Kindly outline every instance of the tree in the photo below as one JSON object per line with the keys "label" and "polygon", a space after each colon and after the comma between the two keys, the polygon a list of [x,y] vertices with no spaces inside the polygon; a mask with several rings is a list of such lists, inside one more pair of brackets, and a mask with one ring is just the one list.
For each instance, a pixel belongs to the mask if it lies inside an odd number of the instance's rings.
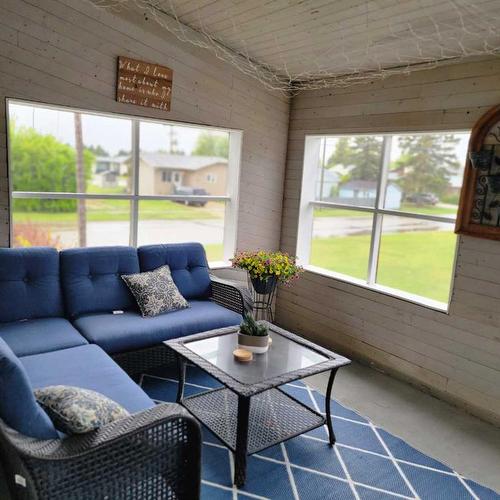
{"label": "tree", "polygon": [[382,142],[379,137],[371,136],[358,136],[353,138],[345,137],[339,138],[336,145],[335,150],[328,160],[325,168],[331,168],[338,164],[350,169],[348,175],[349,180],[363,180],[376,181],[378,177],[381,163],[382,149]]}
{"label": "tree", "polygon": [[[57,140],[54,136],[41,134],[31,128],[17,128],[12,123],[10,135],[10,158],[12,181],[12,187],[14,191],[55,192],[76,192],[76,156],[74,148]],[[76,210],[76,200],[30,199],[15,199],[15,211],[70,212]],[[86,149],[83,153],[84,176],[87,183],[91,175],[91,168],[95,157]]]}
{"label": "tree", "polygon": [[208,132],[204,132],[199,135],[192,153],[193,155],[208,156],[214,156],[228,158],[229,148],[229,140],[228,136],[214,135]]}
{"label": "tree", "polygon": [[110,155],[101,145],[93,146],[95,145],[91,145],[89,146],[85,146],[85,149],[91,152],[94,156],[98,156],[109,157]]}
{"label": "tree", "polygon": [[451,134],[424,134],[403,136],[399,138],[399,147],[401,151],[401,155],[391,168],[399,173],[398,183],[406,195],[414,193],[432,193],[438,196],[442,196],[449,185],[451,176],[457,173],[460,164],[456,156],[456,146],[460,139]]}

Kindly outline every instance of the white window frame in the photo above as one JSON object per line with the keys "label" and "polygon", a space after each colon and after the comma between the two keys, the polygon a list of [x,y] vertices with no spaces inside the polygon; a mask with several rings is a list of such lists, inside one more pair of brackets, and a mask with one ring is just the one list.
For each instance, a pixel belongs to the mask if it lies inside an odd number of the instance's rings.
{"label": "white window frame", "polygon": [[[27,198],[50,199],[105,199],[126,200],[130,201],[130,221],[129,242],[130,246],[137,247],[139,201],[146,200],[198,201],[217,201],[225,203],[223,241],[223,261],[210,263],[212,268],[227,266],[236,249],[239,197],[239,181],[242,139],[243,134],[242,130],[215,127],[202,124],[197,124],[150,118],[118,113],[111,113],[17,99],[6,98],[7,112],[7,131],[10,130],[9,121],[10,114],[9,109],[10,104],[17,104],[67,112],[72,112],[105,117],[127,119],[131,121],[132,194],[94,194],[84,193],[12,191],[12,177],[10,173],[10,162],[8,162],[9,194],[9,203],[12,207],[12,199]],[[148,122],[166,125],[174,125],[195,128],[201,128],[229,133],[229,148],[227,182],[227,194],[223,196],[201,195],[147,195],[139,194],[140,142],[140,122]],[[9,230],[10,242],[13,242],[13,229],[12,210],[9,210]],[[8,148],[10,147],[8,136]],[[197,235],[193,235],[194,241]]]}
{"label": "white window frame", "polygon": [[[297,237],[297,247],[296,251],[299,262],[309,271],[336,279],[434,309],[441,312],[448,312],[453,286],[458,246],[458,237],[455,251],[449,297],[446,303],[441,302],[376,283],[376,278],[378,259],[382,234],[382,223],[384,215],[401,217],[447,223],[454,227],[457,218],[398,211],[384,208],[384,204],[387,186],[388,163],[390,158],[391,144],[393,136],[398,135],[425,134],[470,133],[470,130],[462,129],[455,130],[412,131],[372,133],[305,135],[304,154]],[[365,136],[383,137],[381,168],[378,176],[375,203],[373,207],[360,205],[356,206],[339,203],[320,201],[316,200],[316,191],[318,163],[321,157],[321,146],[324,139],[331,137],[343,137]],[[347,275],[309,264],[311,248],[315,207],[334,208],[370,213],[373,217],[369,252],[367,280],[363,280]]]}

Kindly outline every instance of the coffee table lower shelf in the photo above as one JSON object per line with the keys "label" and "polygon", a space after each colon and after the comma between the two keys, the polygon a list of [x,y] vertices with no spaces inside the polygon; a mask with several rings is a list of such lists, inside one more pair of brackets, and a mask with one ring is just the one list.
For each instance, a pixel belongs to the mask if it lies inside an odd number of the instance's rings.
{"label": "coffee table lower shelf", "polygon": [[[326,424],[326,418],[278,388],[273,388],[251,397],[248,424],[248,431],[247,454],[252,454]],[[181,404],[225,444],[229,448],[235,453],[236,449],[238,420],[238,396],[226,387],[209,391],[182,399]]]}

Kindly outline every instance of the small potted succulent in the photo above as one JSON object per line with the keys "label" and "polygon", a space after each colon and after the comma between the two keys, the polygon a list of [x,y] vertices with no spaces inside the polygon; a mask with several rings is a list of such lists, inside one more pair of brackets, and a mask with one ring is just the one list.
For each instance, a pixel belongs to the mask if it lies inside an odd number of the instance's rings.
{"label": "small potted succulent", "polygon": [[269,334],[267,326],[264,324],[256,322],[253,316],[247,313],[240,325],[240,329],[238,333],[238,347],[254,353],[263,353],[267,352],[269,345]]}

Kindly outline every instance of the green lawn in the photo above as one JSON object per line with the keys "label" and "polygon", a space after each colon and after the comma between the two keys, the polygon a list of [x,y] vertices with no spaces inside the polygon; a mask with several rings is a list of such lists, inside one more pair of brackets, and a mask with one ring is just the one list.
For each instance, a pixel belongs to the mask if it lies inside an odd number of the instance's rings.
{"label": "green lawn", "polygon": [[[421,214],[432,215],[455,216],[457,211],[457,207],[437,206],[419,206],[411,204],[403,204],[400,209],[400,211],[411,212]],[[315,208],[314,213],[314,217],[365,217],[370,214],[363,212],[358,212],[346,209],[324,208]]]}
{"label": "green lawn", "polygon": [[[443,302],[447,302],[449,293],[456,242],[456,236],[452,233],[436,231],[397,233],[384,235],[382,239],[378,266],[377,283],[390,287]],[[370,239],[369,234],[343,237],[319,238],[313,240],[311,251],[311,264],[320,267],[366,280]]]}
{"label": "green lawn", "polygon": [[[223,203],[210,202],[204,207],[191,207],[168,200],[162,201],[147,200],[139,202],[139,219],[144,220],[197,220],[223,218]],[[87,200],[87,221],[126,221],[130,219],[130,202],[125,200]],[[13,214],[15,222],[21,223],[30,221],[54,224],[76,224],[76,212],[22,212],[15,209],[15,200]]]}

